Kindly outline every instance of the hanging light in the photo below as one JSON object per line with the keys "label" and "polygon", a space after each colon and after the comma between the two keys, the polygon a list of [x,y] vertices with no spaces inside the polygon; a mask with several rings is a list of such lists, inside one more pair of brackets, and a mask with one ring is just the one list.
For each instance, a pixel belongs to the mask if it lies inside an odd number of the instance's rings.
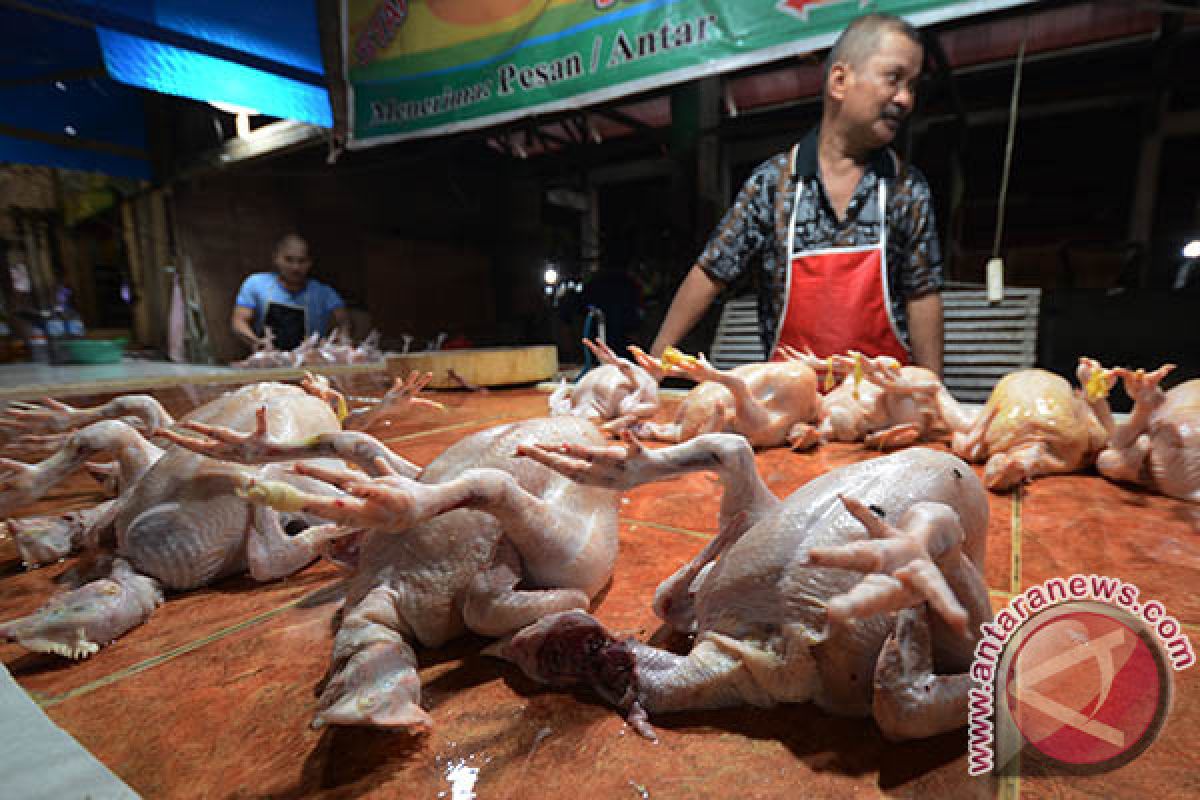
{"label": "hanging light", "polygon": [[558,282],[559,276],[557,270],[552,267],[546,267],[543,277],[544,281],[547,286],[552,286]]}
{"label": "hanging light", "polygon": [[1200,258],[1200,239],[1189,241],[1182,250],[1182,256],[1189,259]]}

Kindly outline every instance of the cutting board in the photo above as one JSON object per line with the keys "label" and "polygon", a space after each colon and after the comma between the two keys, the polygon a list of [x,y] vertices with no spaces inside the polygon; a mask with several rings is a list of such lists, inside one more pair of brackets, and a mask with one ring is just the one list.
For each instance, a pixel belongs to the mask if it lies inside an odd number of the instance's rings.
{"label": "cutting board", "polygon": [[551,344],[537,346],[458,349],[402,354],[388,354],[387,358],[389,373],[400,378],[413,370],[434,373],[429,386],[437,389],[464,388],[464,381],[473,386],[502,386],[550,380],[556,375],[558,367],[557,348]]}

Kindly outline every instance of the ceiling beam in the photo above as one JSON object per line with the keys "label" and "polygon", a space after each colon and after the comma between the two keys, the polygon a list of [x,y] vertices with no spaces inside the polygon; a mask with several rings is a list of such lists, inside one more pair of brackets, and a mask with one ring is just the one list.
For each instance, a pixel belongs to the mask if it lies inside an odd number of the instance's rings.
{"label": "ceiling beam", "polygon": [[537,128],[537,135],[543,140],[557,144],[564,149],[574,145],[572,142],[556,134],[550,132],[543,127]]}
{"label": "ceiling beam", "polygon": [[630,128],[636,132],[643,133],[655,136],[662,135],[662,131],[653,127],[642,121],[616,108],[600,108],[589,111],[591,113],[602,116]]}
{"label": "ceiling beam", "polygon": [[0,135],[59,146],[71,149],[94,151],[127,158],[149,161],[150,157],[148,152],[138,148],[75,136],[52,133],[34,129],[25,128],[0,122]]}
{"label": "ceiling beam", "polygon": [[587,143],[586,126],[586,121],[582,114],[576,114],[563,119],[563,126],[570,134],[572,139],[577,145],[582,146]]}
{"label": "ceiling beam", "polygon": [[107,72],[101,64],[91,67],[62,70],[17,78],[10,78],[0,79],[0,89],[51,84],[58,82],[66,83],[98,78],[108,78]]}
{"label": "ceiling beam", "polygon": [[344,59],[340,10],[341,0],[316,0],[316,15],[323,66],[329,79],[327,83],[327,89],[334,122],[333,127],[338,147],[342,146],[348,138],[348,99],[347,86],[343,69]]}
{"label": "ceiling beam", "polygon": [[[1144,101],[1142,95],[1131,93],[1112,94],[1024,104],[1018,109],[1018,117],[1023,120],[1093,111],[1135,107]],[[1007,122],[1009,115],[1007,107],[965,112],[965,121],[970,126],[981,126],[1002,124]],[[958,120],[960,116],[954,112],[935,115],[919,116],[913,119],[914,133],[921,133],[933,126]]]}

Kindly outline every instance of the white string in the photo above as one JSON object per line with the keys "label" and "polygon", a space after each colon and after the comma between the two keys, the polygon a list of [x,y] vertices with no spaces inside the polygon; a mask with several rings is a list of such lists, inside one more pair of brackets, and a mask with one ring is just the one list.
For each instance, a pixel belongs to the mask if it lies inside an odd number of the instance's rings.
{"label": "white string", "polygon": [[1009,120],[1002,177],[998,203],[996,227],[992,255],[993,259],[998,257],[1004,224],[1005,210],[1017,119],[1024,58],[1028,29],[1027,25],[1022,36],[1015,62],[1015,72],[1009,112]]}

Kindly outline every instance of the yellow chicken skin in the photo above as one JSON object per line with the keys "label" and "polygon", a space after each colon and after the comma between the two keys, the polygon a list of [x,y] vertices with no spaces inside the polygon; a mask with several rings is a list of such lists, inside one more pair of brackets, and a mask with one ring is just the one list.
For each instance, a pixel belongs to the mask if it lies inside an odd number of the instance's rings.
{"label": "yellow chicken skin", "polygon": [[818,435],[822,441],[862,442],[868,447],[885,450],[909,446],[919,441],[932,439],[939,420],[936,396],[947,391],[934,372],[918,366],[901,366],[895,359],[885,356],[872,358],[856,351],[825,358],[818,357],[811,353],[784,346],[780,348],[786,359],[806,364],[821,376],[827,391],[819,400]]}
{"label": "yellow chicken skin", "polygon": [[637,363],[658,379],[668,375],[696,381],[698,385],[683,398],[673,423],[640,422],[631,429],[636,436],[674,443],[686,441],[705,433],[726,432],[743,434],[755,448],[785,445],[805,450],[819,442],[814,424],[817,419],[819,407],[816,376],[812,369],[802,363],[785,361],[742,365],[730,370],[718,370],[702,356],[694,357],[669,347],[661,359],[656,359],[635,347],[630,347]]}
{"label": "yellow chicken skin", "polygon": [[1135,404],[1127,421],[1117,428],[1108,446],[1097,458],[1097,469],[1110,480],[1136,483],[1166,495],[1200,504],[1200,379],[1189,380],[1165,392],[1159,384],[1175,367],[1169,364],[1149,373],[1139,370],[1117,369],[1125,390]]}
{"label": "yellow chicken skin", "polygon": [[1076,390],[1062,377],[1041,369],[1020,370],[1006,375],[994,388],[984,409],[974,418],[958,405],[948,393],[938,394],[938,404],[944,423],[953,433],[952,447],[956,454],[969,461],[986,463],[984,481],[990,490],[1001,491],[1041,475],[1074,472],[1086,468],[1106,445],[1115,428],[1106,397],[1118,377],[1114,370],[1106,370],[1091,358],[1080,358],[1077,377],[1086,390]]}

